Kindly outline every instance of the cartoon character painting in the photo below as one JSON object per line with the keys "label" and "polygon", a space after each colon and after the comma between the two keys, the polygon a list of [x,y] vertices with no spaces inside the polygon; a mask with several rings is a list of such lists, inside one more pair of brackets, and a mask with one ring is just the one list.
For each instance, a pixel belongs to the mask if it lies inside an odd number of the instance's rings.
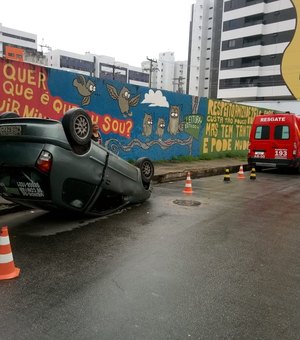
{"label": "cartoon character painting", "polygon": [[135,106],[139,103],[140,95],[138,95],[130,99],[130,95],[131,95],[128,89],[124,86],[119,93],[115,87],[109,84],[107,84],[107,88],[110,95],[113,99],[118,101],[118,104],[121,112],[124,117],[128,116],[132,116],[132,112],[129,111],[131,106]]}
{"label": "cartoon character painting", "polygon": [[83,97],[82,100],[82,105],[88,105],[90,102],[90,98],[92,94],[96,91],[96,87],[94,82],[89,79],[88,80],[82,75],[78,75],[73,81],[73,85],[76,89],[77,88],[78,93]]}
{"label": "cartoon character painting", "polygon": [[170,106],[169,115],[169,119],[168,132],[172,135],[176,135],[180,130],[180,107],[178,106],[172,105]]}
{"label": "cartoon character painting", "polygon": [[165,120],[163,118],[159,118],[158,121],[157,125],[156,134],[160,137],[162,137],[164,133],[165,125]]}
{"label": "cartoon character painting", "polygon": [[151,135],[152,131],[153,122],[151,114],[149,114],[145,113],[143,123],[143,135],[147,137]]}

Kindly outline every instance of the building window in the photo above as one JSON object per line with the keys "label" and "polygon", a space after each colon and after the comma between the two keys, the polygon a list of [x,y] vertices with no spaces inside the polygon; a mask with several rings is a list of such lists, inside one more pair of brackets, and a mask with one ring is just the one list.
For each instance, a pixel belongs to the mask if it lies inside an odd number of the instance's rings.
{"label": "building window", "polygon": [[236,40],[229,40],[228,43],[229,48],[234,48],[236,45]]}

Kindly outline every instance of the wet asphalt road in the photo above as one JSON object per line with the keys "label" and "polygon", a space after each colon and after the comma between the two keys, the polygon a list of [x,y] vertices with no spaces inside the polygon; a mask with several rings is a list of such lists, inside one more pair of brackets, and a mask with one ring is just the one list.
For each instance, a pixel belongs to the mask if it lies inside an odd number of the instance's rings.
{"label": "wet asphalt road", "polygon": [[184,181],[155,186],[151,199],[143,204],[106,218],[96,219],[71,219],[47,213],[31,211],[0,217],[0,225],[8,225],[15,263],[21,270],[20,277],[7,281],[0,281],[0,314],[1,340],[12,339],[249,339],[299,339],[300,329],[300,270],[299,249],[300,239],[299,204],[300,200],[299,175],[264,173],[258,174],[255,181],[236,179],[236,175],[231,175],[231,183],[225,184],[222,176],[209,177],[192,181],[193,195],[187,196],[182,193]]}

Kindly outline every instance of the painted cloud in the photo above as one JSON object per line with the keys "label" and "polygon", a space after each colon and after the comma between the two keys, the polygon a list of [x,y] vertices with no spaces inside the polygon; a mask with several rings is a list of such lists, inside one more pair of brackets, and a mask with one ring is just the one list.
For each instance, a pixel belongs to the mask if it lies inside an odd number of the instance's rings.
{"label": "painted cloud", "polygon": [[148,94],[145,94],[145,98],[141,103],[145,104],[149,104],[149,106],[154,106],[169,107],[169,103],[167,101],[165,96],[163,96],[162,92],[159,90],[155,91],[155,92],[151,89],[150,89]]}

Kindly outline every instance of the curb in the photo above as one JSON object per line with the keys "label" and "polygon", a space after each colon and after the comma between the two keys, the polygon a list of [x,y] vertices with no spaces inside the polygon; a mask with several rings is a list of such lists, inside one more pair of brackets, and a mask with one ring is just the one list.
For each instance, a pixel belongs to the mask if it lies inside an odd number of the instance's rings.
{"label": "curb", "polygon": [[[196,178],[200,178],[212,176],[220,175],[224,174],[225,170],[225,169],[229,169],[230,173],[236,173],[239,171],[240,165],[235,165],[237,166],[230,166],[226,167],[226,166],[210,168],[200,169],[187,169],[183,171],[177,172],[170,172],[165,174],[159,175],[154,175],[152,181],[154,184],[163,183],[174,181],[177,181],[186,179],[187,173],[188,172],[190,172],[191,178],[195,179]],[[243,168],[245,171],[249,171],[251,167],[247,164],[243,164]]]}

